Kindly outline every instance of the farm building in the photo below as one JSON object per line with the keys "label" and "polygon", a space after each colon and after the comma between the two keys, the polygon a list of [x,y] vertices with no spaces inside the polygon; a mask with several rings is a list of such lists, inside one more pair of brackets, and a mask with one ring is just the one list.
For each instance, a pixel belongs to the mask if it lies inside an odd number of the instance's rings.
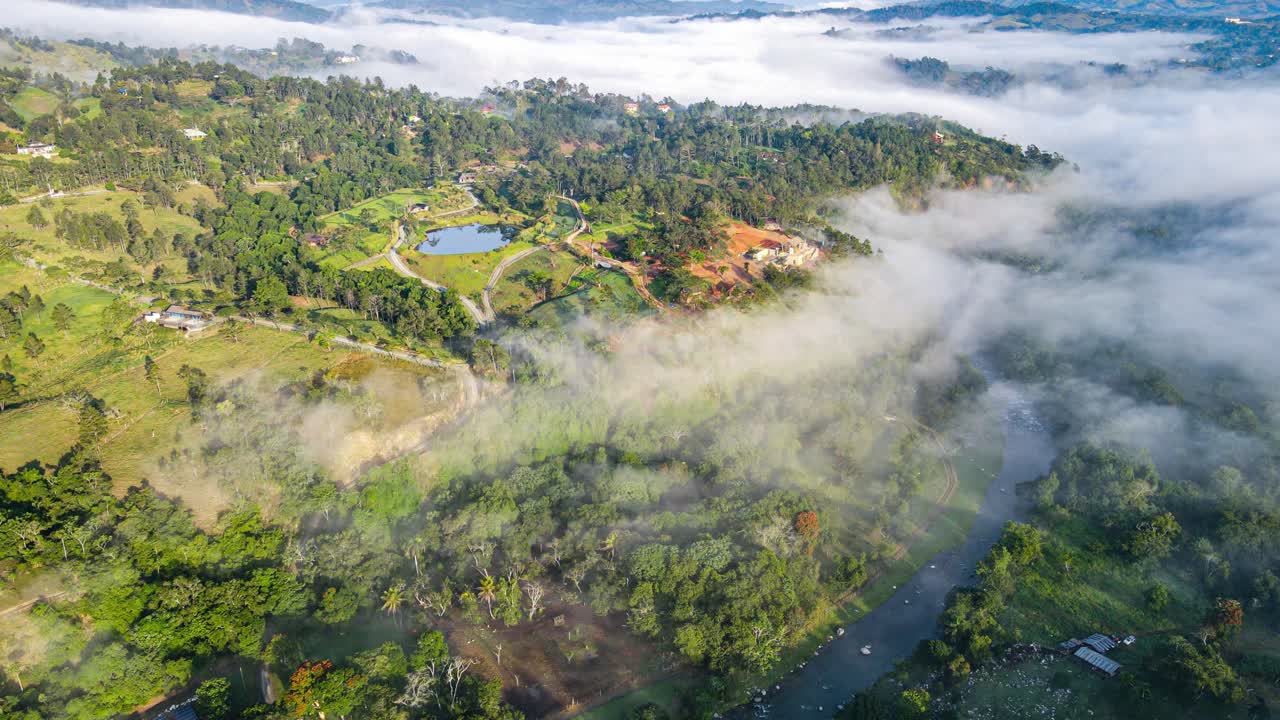
{"label": "farm building", "polygon": [[467,185],[475,183],[477,179],[476,173],[472,172],[464,172],[459,175],[458,184]]}
{"label": "farm building", "polygon": [[1082,646],[1077,649],[1073,655],[1090,667],[1103,673],[1108,676],[1112,676],[1116,675],[1122,665],[1087,647]]}
{"label": "farm building", "polygon": [[187,128],[183,130],[183,132],[186,138],[191,140],[204,139],[208,134],[202,131],[197,128]]}
{"label": "farm building", "polygon": [[32,143],[17,149],[17,154],[51,159],[56,155],[57,149],[55,145],[43,143]]}
{"label": "farm building", "polygon": [[665,114],[669,113],[672,109],[671,105],[665,104],[661,104],[657,106],[657,110],[661,113]]}
{"label": "farm building", "polygon": [[1083,640],[1083,644],[1101,654],[1105,654],[1118,646],[1118,642],[1114,639],[1106,635],[1100,633],[1096,633]]}
{"label": "farm building", "polygon": [[210,323],[210,317],[205,313],[176,305],[172,305],[161,312],[150,312],[142,317],[145,322],[157,324],[163,327],[188,332],[198,332],[208,327]]}
{"label": "farm building", "polygon": [[755,247],[748,251],[746,255],[749,259],[757,261],[766,261],[782,255],[784,251],[784,246],[780,243],[776,241],[767,239],[762,241]]}

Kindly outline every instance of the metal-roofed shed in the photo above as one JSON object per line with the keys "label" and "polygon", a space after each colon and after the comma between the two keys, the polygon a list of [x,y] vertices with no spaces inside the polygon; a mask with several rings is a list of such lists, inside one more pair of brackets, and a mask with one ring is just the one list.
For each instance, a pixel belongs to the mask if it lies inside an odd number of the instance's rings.
{"label": "metal-roofed shed", "polygon": [[1099,671],[1104,673],[1109,676],[1114,676],[1119,670],[1121,665],[1105,656],[1086,647],[1081,647],[1073,655],[1086,664]]}
{"label": "metal-roofed shed", "polygon": [[1104,654],[1117,647],[1118,643],[1110,637],[1100,633],[1096,633],[1086,638],[1083,643],[1099,653]]}

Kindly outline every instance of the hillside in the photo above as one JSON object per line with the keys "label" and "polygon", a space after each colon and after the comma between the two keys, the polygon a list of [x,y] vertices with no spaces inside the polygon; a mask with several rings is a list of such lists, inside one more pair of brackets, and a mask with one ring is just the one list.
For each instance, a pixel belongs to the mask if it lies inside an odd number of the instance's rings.
{"label": "hillside", "polygon": [[[1071,0],[1068,4],[1086,10],[1102,10],[1129,13],[1223,18],[1227,17],[1250,18],[1265,18],[1280,14],[1280,3],[1273,0],[1113,0]],[[1016,0],[1007,4],[1016,7],[1029,3]]]}
{"label": "hillside", "polygon": [[75,81],[90,82],[99,71],[112,69],[116,64],[110,56],[97,50],[68,43],[21,38],[10,32],[0,32],[0,68],[23,69],[42,74],[59,73]]}
{"label": "hillside", "polygon": [[700,13],[772,12],[784,9],[784,5],[756,0],[587,0],[580,2],[570,2],[551,0],[481,0],[475,3],[468,0],[384,0],[372,4],[382,7],[422,11],[462,17],[497,17],[529,22],[552,24],[566,22],[603,21],[625,17],[660,16],[682,16]]}
{"label": "hillside", "polygon": [[113,8],[135,7],[140,5],[168,8],[210,10],[275,18],[287,20],[317,23],[327,21],[330,17],[329,12],[304,3],[291,0],[148,0],[144,2],[134,2],[130,0],[66,0],[66,2],[85,6]]}

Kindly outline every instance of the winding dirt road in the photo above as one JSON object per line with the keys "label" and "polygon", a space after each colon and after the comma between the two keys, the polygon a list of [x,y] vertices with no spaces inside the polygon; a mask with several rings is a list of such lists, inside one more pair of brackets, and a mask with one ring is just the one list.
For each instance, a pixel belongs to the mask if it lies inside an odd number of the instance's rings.
{"label": "winding dirt road", "polygon": [[628,276],[636,290],[647,303],[661,313],[665,313],[669,308],[652,294],[647,285],[645,273],[633,264],[600,256],[595,251],[594,243],[588,243],[585,249],[574,242],[582,232],[588,232],[590,228],[577,201],[566,196],[557,196],[562,200],[566,201],[573,207],[579,218],[579,227],[565,239],[565,243],[570,247],[585,253],[591,265],[597,265],[613,269],[618,269]]}
{"label": "winding dirt road", "polygon": [[[403,276],[416,279],[424,285],[442,292],[447,290],[447,287],[419,275],[411,269],[398,252],[399,248],[408,239],[404,226],[397,222],[393,231],[399,236],[385,255],[397,273]],[[460,294],[458,296],[461,303],[479,326],[487,325],[490,321],[489,317],[467,296]]]}

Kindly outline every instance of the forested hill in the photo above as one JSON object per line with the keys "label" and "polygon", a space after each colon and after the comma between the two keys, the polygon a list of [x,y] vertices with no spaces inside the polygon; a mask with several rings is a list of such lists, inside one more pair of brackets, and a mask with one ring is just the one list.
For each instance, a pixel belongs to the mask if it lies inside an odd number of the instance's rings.
{"label": "forested hill", "polygon": [[95,7],[118,8],[146,6],[168,8],[208,10],[277,18],[287,20],[315,23],[324,22],[330,18],[330,12],[295,0],[146,0],[142,3],[131,0],[62,0],[69,3]]}
{"label": "forested hill", "polygon": [[[974,18],[974,30],[1001,32],[1035,30],[1080,34],[1148,32],[1155,31],[1208,34],[1210,39],[1191,46],[1192,55],[1170,63],[1175,66],[1205,68],[1219,72],[1237,72],[1273,66],[1280,55],[1280,25],[1274,17],[1239,23],[1226,21],[1223,16],[1148,13],[1145,8],[1136,5],[1132,11],[1093,6],[1083,3],[1039,2],[1008,4],[978,0],[946,0],[941,2],[903,4],[866,11],[855,8],[826,8],[804,11],[787,11],[773,15],[827,18],[833,23],[871,23],[883,25],[900,25],[923,22],[933,18]],[[735,15],[709,14],[695,16],[689,20],[721,19],[758,19],[769,14],[743,11]],[[834,25],[828,35],[840,35],[840,28]],[[1259,5],[1258,14],[1276,13]]]}
{"label": "forested hill", "polygon": [[[657,225],[641,242],[647,255],[677,266],[718,243],[715,227],[724,215],[754,224],[771,217],[807,219],[817,198],[889,183],[905,196],[915,196],[941,179],[964,188],[994,177],[1020,184],[1028,171],[1054,167],[1061,158],[997,141],[929,117],[874,118],[856,124],[803,126],[766,121],[757,107],[726,108],[708,102],[663,113],[650,103],[633,115],[625,109],[629,99],[566,83],[536,81],[493,89],[487,101],[444,100],[411,88],[395,90],[346,78],[323,82],[289,77],[259,78],[234,66],[161,60],[158,64],[120,68],[82,91],[94,99],[102,114],[71,123],[58,121],[79,114],[72,106],[18,124],[25,131],[11,142],[48,141],[62,149],[61,162],[11,163],[4,168],[13,195],[51,186],[68,190],[109,181],[136,184],[199,180],[244,209],[233,208],[225,221],[202,217],[216,231],[203,237],[193,262],[215,282],[245,300],[266,276],[282,277],[295,294],[315,289],[321,272],[298,260],[298,233],[315,233],[321,217],[399,187],[421,187],[481,163],[507,168],[476,188],[486,206],[541,216],[550,197],[561,191],[613,208],[656,213]],[[237,193],[239,186],[264,178],[289,178],[299,183],[283,201]],[[196,144],[183,137],[183,127],[200,126],[209,136]],[[447,319],[432,334],[453,335],[462,328]],[[341,284],[331,277],[318,285],[336,293]],[[934,142],[937,129],[946,129],[947,143]]]}
{"label": "forested hill", "polygon": [[785,5],[757,0],[587,0],[578,1],[559,0],[381,0],[372,4],[379,6],[398,9],[416,10],[461,17],[494,17],[530,22],[551,24],[573,22],[603,21],[626,17],[657,16],[681,16],[706,12],[724,12],[729,13],[743,11],[768,12],[784,9]]}
{"label": "forested hill", "polygon": [[[1226,17],[1255,18],[1264,18],[1280,14],[1280,3],[1273,0],[1072,0],[1069,4],[1083,9],[1094,10],[1105,10],[1132,13],[1210,17],[1220,19]],[[1006,4],[1017,6],[1026,3],[1015,0]]]}

